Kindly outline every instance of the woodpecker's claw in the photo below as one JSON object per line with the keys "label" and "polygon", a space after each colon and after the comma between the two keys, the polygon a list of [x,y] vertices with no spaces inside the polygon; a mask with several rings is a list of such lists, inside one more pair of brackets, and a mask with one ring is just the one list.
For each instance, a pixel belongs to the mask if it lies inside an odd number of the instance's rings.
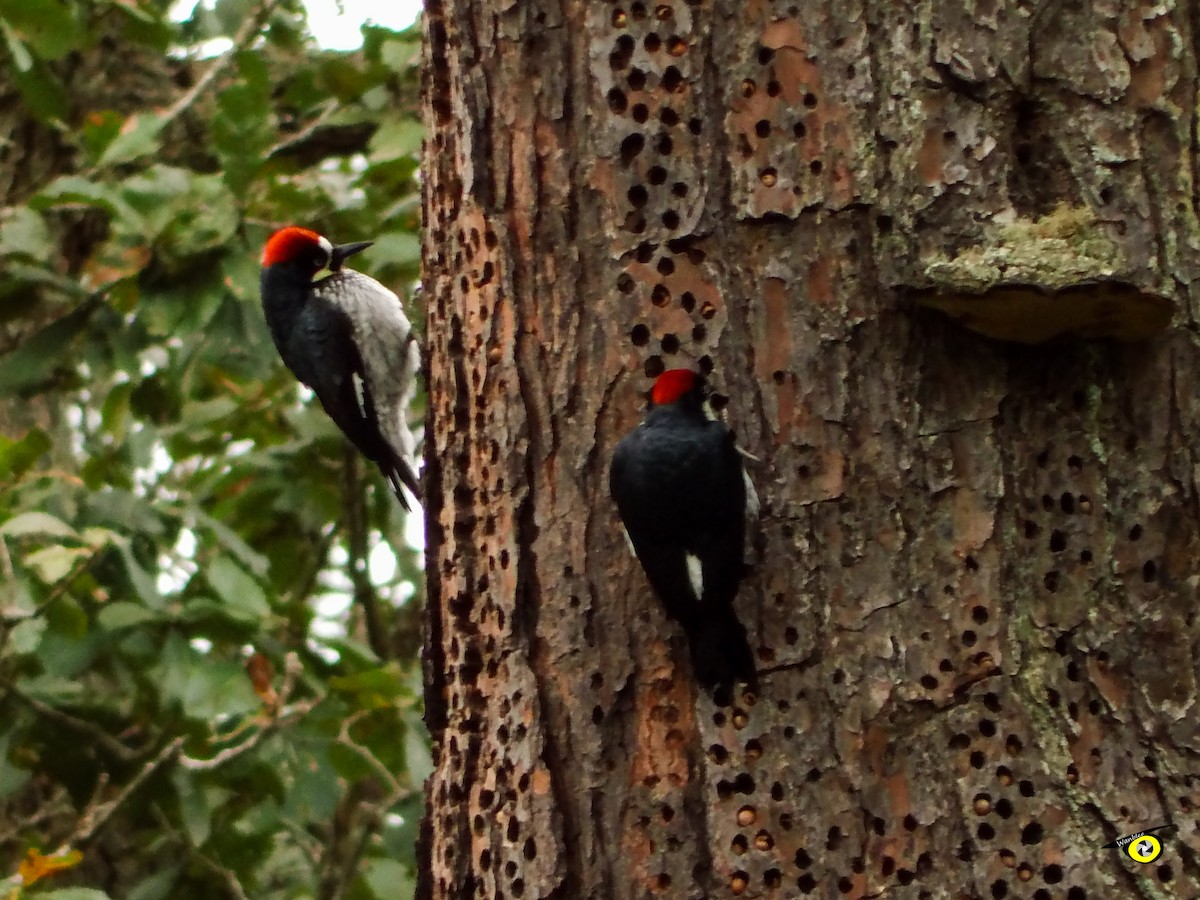
{"label": "woodpecker's claw", "polygon": [[374,241],[364,241],[345,244],[333,247],[330,256],[330,262],[328,267],[331,271],[335,272],[339,271],[345,259],[352,255],[368,248],[373,245]]}

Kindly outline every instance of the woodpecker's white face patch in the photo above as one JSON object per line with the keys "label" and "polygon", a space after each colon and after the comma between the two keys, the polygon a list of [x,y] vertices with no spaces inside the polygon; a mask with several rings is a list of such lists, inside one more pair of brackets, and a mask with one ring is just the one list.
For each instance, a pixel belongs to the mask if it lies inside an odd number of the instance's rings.
{"label": "woodpecker's white face patch", "polygon": [[704,592],[702,563],[697,555],[689,553],[685,553],[685,561],[689,582],[693,592],[694,598],[698,601],[703,598]]}
{"label": "woodpecker's white face patch", "polygon": [[327,268],[331,261],[333,246],[329,240],[323,236],[318,236],[318,246],[323,253],[324,259],[324,264],[321,268]]}

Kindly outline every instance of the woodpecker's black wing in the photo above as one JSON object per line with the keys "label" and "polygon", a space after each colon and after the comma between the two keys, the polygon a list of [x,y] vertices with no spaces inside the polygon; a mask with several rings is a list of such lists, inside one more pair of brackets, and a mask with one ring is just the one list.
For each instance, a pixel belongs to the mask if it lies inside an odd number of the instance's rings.
{"label": "woodpecker's black wing", "polygon": [[744,628],[735,616],[733,604],[743,569],[746,491],[741,459],[726,426],[707,419],[697,410],[666,406],[651,409],[644,422],[623,438],[616,449],[610,471],[610,490],[637,558],[670,616],[679,622],[687,635],[697,681],[709,688],[739,679],[754,683],[754,660]]}
{"label": "woodpecker's black wing", "polygon": [[312,389],[326,412],[343,433],[367,458],[376,463],[391,483],[395,494],[406,510],[411,508],[399,485],[407,485],[417,497],[417,481],[409,465],[389,443],[381,432],[379,419],[359,351],[355,343],[353,323],[345,312],[319,295],[314,295],[301,310],[281,352],[284,361],[300,381]]}
{"label": "woodpecker's black wing", "polygon": [[352,343],[357,353],[355,371],[361,385],[361,398],[365,416],[373,422],[388,450],[388,456],[379,463],[400,496],[399,484],[403,484],[420,500],[419,484],[410,461],[415,455],[416,441],[408,425],[408,412],[414,398],[420,363],[420,355],[414,333],[398,296],[375,279],[347,267],[314,284],[314,297],[321,302],[327,302],[350,323]]}

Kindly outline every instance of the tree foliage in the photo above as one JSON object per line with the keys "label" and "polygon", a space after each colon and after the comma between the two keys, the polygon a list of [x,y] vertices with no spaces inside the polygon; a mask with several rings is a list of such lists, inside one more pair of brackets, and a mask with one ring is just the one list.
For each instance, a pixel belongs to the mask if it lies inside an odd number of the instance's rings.
{"label": "tree foliage", "polygon": [[[349,53],[319,51],[298,2],[223,0],[180,23],[170,21],[166,0],[0,0],[0,117],[9,140],[0,153],[0,738],[0,896],[175,898],[227,896],[394,898],[412,881],[412,842],[428,755],[419,718],[415,652],[419,555],[403,541],[404,515],[371,465],[363,464],[278,360],[264,326],[257,296],[258,252],[271,229],[289,222],[305,223],[340,241],[376,239],[360,265],[396,287],[415,281],[418,268],[418,199],[414,177],[422,130],[414,117],[418,34],[365,26],[363,49]],[[196,52],[219,38],[228,50],[204,59]]]}

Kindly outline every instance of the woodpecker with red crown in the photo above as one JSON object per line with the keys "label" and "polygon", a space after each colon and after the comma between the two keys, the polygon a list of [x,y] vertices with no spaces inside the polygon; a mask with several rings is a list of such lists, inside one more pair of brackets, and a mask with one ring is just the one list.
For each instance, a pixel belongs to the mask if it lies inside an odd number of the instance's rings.
{"label": "woodpecker with red crown", "polygon": [[[264,247],[260,280],[262,306],[273,341],[284,363],[301,382],[313,390],[326,412],[348,439],[384,473],[405,510],[410,508],[402,487],[421,499],[412,461],[416,443],[407,423],[407,412],[414,395],[421,354],[398,296],[371,277],[345,267],[343,261],[373,244],[369,241],[337,245],[311,230],[290,226],[273,233]],[[327,268],[332,274],[315,281],[317,274]]]}
{"label": "woodpecker with red crown", "polygon": [[685,368],[663,372],[653,384],[650,406],[642,422],[617,444],[610,470],[610,489],[631,547],[669,615],[680,623],[687,637],[696,680],[707,689],[730,688],[735,680],[755,684],[755,665],[745,629],[736,616],[733,603],[744,570],[745,521],[757,515],[757,499],[731,432],[711,411],[703,376]]}

